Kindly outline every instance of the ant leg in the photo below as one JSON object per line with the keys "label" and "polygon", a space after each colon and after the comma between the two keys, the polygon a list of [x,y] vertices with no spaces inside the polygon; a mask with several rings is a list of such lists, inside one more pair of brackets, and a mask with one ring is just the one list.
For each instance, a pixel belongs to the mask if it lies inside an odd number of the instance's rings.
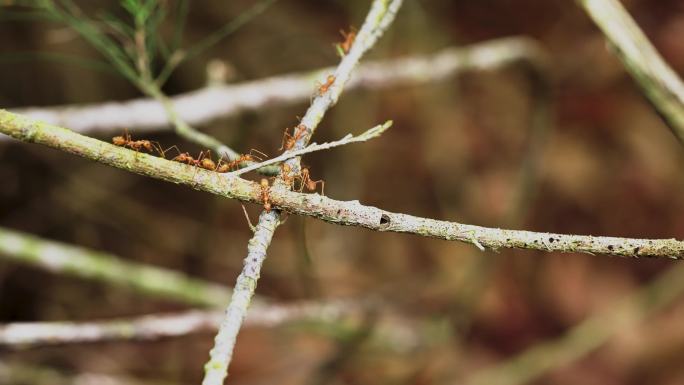
{"label": "ant leg", "polygon": [[[224,157],[222,155],[218,160],[216,164],[216,168],[215,171],[219,173],[224,173],[229,171],[229,164],[224,161]],[[221,168],[225,165],[227,167],[223,168]]]}
{"label": "ant leg", "polygon": [[312,191],[315,191],[315,188],[318,183],[322,184],[321,185],[321,195],[324,196],[324,188],[325,182],[323,180],[319,180],[312,183],[314,183],[314,190]]}
{"label": "ant leg", "polygon": [[[181,153],[179,149],[176,145],[174,145],[164,150],[161,150],[162,156],[165,158],[165,153],[170,150],[175,148],[179,156]],[[161,149],[161,147],[159,148]]]}
{"label": "ant leg", "polygon": [[289,133],[289,128],[286,128],[283,136],[281,146],[278,150],[280,151],[284,149],[287,138],[292,138],[292,137]]}
{"label": "ant leg", "polygon": [[206,155],[209,159],[210,157],[210,150],[206,150],[206,152],[204,151],[200,151],[196,160],[195,161],[195,165],[198,166],[201,164],[202,158],[203,160]]}
{"label": "ant leg", "polygon": [[301,193],[309,180],[308,174],[303,174],[305,175],[300,174],[299,176],[300,180],[299,192]]}
{"label": "ant leg", "polygon": [[159,153],[162,158],[165,158],[165,156],[160,143],[156,141],[152,141],[150,142],[154,150],[155,150]]}
{"label": "ant leg", "polygon": [[253,225],[252,224],[248,213],[244,205],[245,204],[241,204],[245,217],[249,226],[252,231],[253,232],[257,231],[256,230],[255,226]]}
{"label": "ant leg", "polygon": [[256,153],[264,157],[264,158],[268,158],[269,156],[266,154],[256,149],[250,149],[249,154],[250,155],[252,156],[256,159],[260,161],[263,161],[263,159],[259,157],[254,155],[253,153]]}

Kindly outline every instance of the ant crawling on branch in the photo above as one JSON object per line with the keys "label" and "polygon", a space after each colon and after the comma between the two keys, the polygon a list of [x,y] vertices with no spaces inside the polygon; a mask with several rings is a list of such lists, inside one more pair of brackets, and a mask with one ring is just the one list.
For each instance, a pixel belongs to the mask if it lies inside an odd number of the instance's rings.
{"label": "ant crawling on branch", "polygon": [[245,154],[232,161],[228,162],[224,161],[222,157],[216,162],[211,158],[211,150],[201,151],[196,159],[187,152],[181,153],[179,149],[175,145],[164,151],[167,151],[172,148],[175,148],[178,153],[178,155],[170,160],[202,168],[210,171],[214,171],[220,173],[226,173],[234,169],[237,169],[242,162],[258,161],[262,161],[261,157],[254,154],[257,153],[267,158],[267,155],[255,149],[250,150],[250,154]]}
{"label": "ant crawling on branch", "polygon": [[328,75],[326,79],[326,82],[322,84],[318,83],[317,82],[318,91],[317,89],[318,95],[319,96],[320,96],[326,93],[332,86],[336,79],[337,78],[333,75]]}
{"label": "ant crawling on branch", "polygon": [[309,169],[305,167],[303,168],[298,176],[300,179],[300,192],[302,192],[304,188],[311,192],[315,192],[317,184],[321,183],[321,195],[324,195],[324,187],[325,183],[322,179],[316,181],[312,180]]}
{"label": "ant crawling on branch", "polygon": [[264,178],[262,178],[260,182],[261,192],[261,198],[263,201],[263,206],[265,211],[270,212],[271,208],[270,197],[270,188],[269,184],[268,179]]}
{"label": "ant crawling on branch", "polygon": [[238,169],[241,163],[245,162],[264,161],[261,157],[254,154],[257,153],[262,156],[267,158],[269,156],[264,153],[255,149],[251,149],[248,154],[241,155],[236,159],[230,162],[226,163],[226,171],[218,171],[221,172],[226,172],[229,170]]}
{"label": "ant crawling on branch", "polygon": [[[199,152],[198,159],[196,159],[186,152],[182,153],[178,151],[180,154],[170,160],[174,161],[187,164],[193,166],[199,167],[210,171],[214,171],[217,169],[217,165],[211,158],[211,151],[209,150]],[[172,146],[171,148],[175,148],[178,150],[176,146]],[[222,162],[219,160],[219,164]]]}
{"label": "ant crawling on branch", "polygon": [[286,163],[282,163],[281,168],[281,177],[284,183],[289,187],[291,187],[294,183],[295,179],[299,178],[301,179],[300,175],[294,174],[292,173],[292,169],[290,165]]}
{"label": "ant crawling on branch", "polygon": [[339,31],[342,36],[344,40],[343,42],[337,44],[336,46],[341,57],[347,54],[351,48],[355,40],[357,33],[354,27],[350,27],[349,34],[342,29]]}
{"label": "ant crawling on branch", "polygon": [[214,162],[211,157],[211,151],[206,149],[206,152],[201,154],[197,161],[196,166],[203,168],[210,171],[223,172],[227,172],[228,169],[226,164],[223,161],[222,157],[219,158],[218,162]]}
{"label": "ant crawling on branch", "polygon": [[204,155],[203,151],[199,152],[198,159],[196,159],[187,152],[181,153],[175,145],[170,148],[164,151],[165,152],[172,148],[176,148],[179,154],[170,160],[174,161],[187,164],[193,166],[198,166],[200,162]]}
{"label": "ant crawling on branch", "polygon": [[300,124],[293,128],[293,133],[291,136],[289,133],[289,128],[286,128],[283,137],[282,144],[279,150],[289,151],[293,148],[297,141],[305,135],[307,131],[307,127],[303,124]]}
{"label": "ant crawling on branch", "polygon": [[311,192],[315,192],[318,184],[321,184],[321,195],[324,195],[324,184],[325,184],[323,180],[312,180],[311,177],[310,170],[306,167],[301,169],[300,173],[293,173],[292,168],[289,164],[283,163],[281,166],[281,178],[288,186],[292,186],[297,179],[299,180],[299,192],[301,192],[305,189]]}
{"label": "ant crawling on branch", "polygon": [[308,168],[303,168],[301,171],[301,180],[300,193],[304,187],[311,192],[315,192],[317,184],[321,183],[321,195],[324,195],[324,185],[325,183],[322,179],[315,181],[311,179],[310,172]]}
{"label": "ant crawling on branch", "polygon": [[123,135],[113,137],[111,142],[115,145],[129,148],[136,151],[147,150],[145,151],[152,153],[155,149],[163,156],[164,152],[158,143],[147,140],[132,140],[131,136],[125,128]]}

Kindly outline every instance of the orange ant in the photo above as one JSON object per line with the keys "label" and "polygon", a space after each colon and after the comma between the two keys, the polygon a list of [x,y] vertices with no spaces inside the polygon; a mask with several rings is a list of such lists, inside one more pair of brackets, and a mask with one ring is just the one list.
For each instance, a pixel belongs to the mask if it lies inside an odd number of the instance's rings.
{"label": "orange ant", "polygon": [[[197,166],[201,160],[197,160],[193,157],[187,152],[181,153],[179,151],[179,155],[178,155],[170,160],[174,161],[187,164],[193,166]],[[203,152],[201,152],[197,159],[201,159],[203,155]]]}
{"label": "orange ant", "polygon": [[177,146],[173,146],[166,150],[167,151],[172,148],[176,148],[179,153],[180,154],[170,160],[174,161],[184,163],[189,165],[199,167],[210,171],[225,172],[229,171],[228,170],[227,166],[223,161],[221,157],[217,163],[211,159],[211,150],[201,151],[199,154],[197,159],[196,159],[186,152],[182,153],[178,150]]}
{"label": "orange ant", "polygon": [[[187,152],[181,153],[175,157],[170,160],[174,161],[184,163],[189,165],[203,168],[212,171],[216,170],[216,163],[210,158],[211,154],[210,150],[205,151],[201,151],[196,159]],[[177,146],[172,146],[172,148],[176,147]]]}
{"label": "orange ant", "polygon": [[147,140],[132,140],[131,136],[125,128],[124,135],[116,136],[112,138],[113,144],[118,146],[127,147],[133,150],[138,151],[145,150],[151,153],[156,150],[163,155],[163,152],[160,147],[158,143]]}
{"label": "orange ant", "polygon": [[328,91],[333,84],[337,78],[333,75],[328,75],[324,84],[320,84],[318,87],[318,96],[322,95]]}
{"label": "orange ant", "polygon": [[289,128],[286,128],[284,133],[281,147],[278,149],[281,150],[287,151],[291,150],[299,139],[306,134],[307,128],[304,124],[300,124],[293,129],[293,133],[291,136],[289,133]]}
{"label": "orange ant", "polygon": [[263,204],[264,209],[268,212],[270,212],[271,208],[270,197],[270,188],[269,184],[268,179],[264,178],[262,178],[260,182],[261,192],[261,199],[262,199],[264,203]]}
{"label": "orange ant", "polygon": [[355,28],[351,26],[349,34],[342,30],[339,31],[342,36],[345,40],[342,42],[337,44],[338,51],[342,57],[347,54],[351,48],[355,40],[357,34]]}
{"label": "orange ant", "polygon": [[310,172],[308,168],[302,168],[301,172],[299,176],[300,180],[300,193],[305,188],[312,192],[316,191],[317,184],[321,183],[321,195],[324,195],[324,187],[325,183],[323,180],[319,180],[315,181],[311,179]]}
{"label": "orange ant", "polygon": [[218,164],[211,159],[211,150],[206,150],[206,152],[201,152],[198,158],[195,162],[195,165],[210,171],[217,171],[218,167],[222,166],[222,158],[219,159]]}
{"label": "orange ant", "polygon": [[241,163],[245,162],[262,161],[264,160],[260,157],[253,154],[255,152],[265,157],[269,157],[265,154],[255,149],[251,149],[249,153],[241,155],[236,159],[232,161],[227,163],[227,170],[238,169]]}
{"label": "orange ant", "polygon": [[215,171],[219,173],[226,173],[230,171],[230,165],[228,162],[224,162],[222,158],[220,158],[216,166]]}
{"label": "orange ant", "polygon": [[284,162],[281,166],[281,175],[283,182],[285,182],[288,186],[292,186],[296,178],[300,178],[301,179],[302,178],[295,174],[291,176],[292,170],[292,169],[290,165]]}

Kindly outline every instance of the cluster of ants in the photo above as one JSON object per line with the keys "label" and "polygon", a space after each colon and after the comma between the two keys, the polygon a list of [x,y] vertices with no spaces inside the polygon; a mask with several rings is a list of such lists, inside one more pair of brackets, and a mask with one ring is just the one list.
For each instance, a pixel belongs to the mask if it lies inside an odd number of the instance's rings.
{"label": "cluster of ants", "polygon": [[[305,189],[311,192],[315,192],[318,184],[321,184],[321,195],[324,195],[324,180],[312,180],[308,167],[303,167],[298,173],[294,173],[291,166],[284,162],[281,165],[281,171],[280,175],[284,183],[289,187],[294,185],[296,181],[299,181],[299,191],[301,192]],[[285,152],[292,150],[298,140],[307,134],[308,129],[304,124],[300,124],[293,128],[291,135],[287,127],[284,133],[281,146],[279,149]],[[261,192],[261,196],[264,203],[264,207],[266,211],[270,211],[269,184],[268,179],[264,178],[260,180]]]}
{"label": "cluster of ants", "polygon": [[[216,162],[212,161],[210,150],[202,151],[196,159],[187,152],[181,152],[175,145],[165,150],[162,149],[159,143],[147,140],[134,140],[126,130],[123,135],[112,137],[113,144],[137,151],[158,152],[164,159],[167,151],[174,147],[179,154],[170,160],[220,173],[225,173],[239,169],[241,164],[246,162],[263,161],[256,153],[267,158],[267,155],[255,149],[250,150],[249,154],[244,154],[233,160],[226,162],[221,158]],[[294,186],[295,182],[299,182],[299,193],[305,189],[311,192],[315,192],[318,184],[321,184],[321,195],[324,195],[324,180],[312,180],[308,167],[303,167],[299,172],[294,173],[291,166],[286,163],[281,164],[281,178],[288,187]],[[307,134],[308,129],[304,124],[300,124],[293,128],[291,135],[286,127],[280,149],[284,152],[292,150],[298,140]],[[341,56],[348,54],[356,38],[356,30],[352,27],[349,33],[339,30],[345,41],[335,44]],[[269,179],[264,178],[260,182],[261,194],[264,210],[271,211],[270,190]],[[317,97],[325,94],[332,86],[337,78],[333,75],[328,75],[324,84],[317,84]]]}
{"label": "cluster of ants", "polygon": [[113,137],[112,141],[115,145],[129,148],[136,151],[146,151],[150,153],[157,152],[161,157],[166,158],[166,154],[170,149],[175,149],[179,154],[170,160],[182,163],[221,173],[226,173],[230,171],[237,170],[242,162],[264,161],[261,157],[254,155],[254,152],[258,153],[263,156],[267,156],[257,150],[252,149],[249,154],[240,155],[237,159],[227,162],[221,158],[218,162],[214,162],[211,158],[211,150],[202,151],[196,159],[187,152],[182,153],[175,145],[163,151],[159,143],[147,140],[133,140],[131,136],[126,130],[123,135]]}
{"label": "cluster of ants", "polygon": [[[165,158],[168,151],[175,148],[179,154],[170,160],[220,173],[225,173],[239,169],[241,164],[247,162],[263,161],[262,156],[267,157],[267,155],[253,148],[248,154],[244,154],[231,161],[225,161],[221,158],[216,162],[212,159],[210,150],[203,151],[195,158],[187,152],[182,152],[174,145],[164,151],[158,142],[143,139],[134,141],[126,129],[123,135],[112,137],[113,145],[129,148],[136,151],[143,151],[151,153],[157,152],[161,157]],[[299,173],[293,174],[292,169],[288,164],[282,163],[281,168],[283,182],[292,187],[296,181],[300,182],[298,191],[301,192],[305,189],[312,192],[316,191],[317,185],[321,183],[321,194],[324,195],[324,180],[313,181],[308,168],[302,168]],[[279,150],[288,151],[292,149],[296,143],[307,131],[307,127],[301,124],[293,129],[292,136],[286,128],[283,138],[282,144]],[[264,203],[263,207],[267,211],[271,211],[269,179],[264,178],[260,181],[261,191],[261,197]]]}

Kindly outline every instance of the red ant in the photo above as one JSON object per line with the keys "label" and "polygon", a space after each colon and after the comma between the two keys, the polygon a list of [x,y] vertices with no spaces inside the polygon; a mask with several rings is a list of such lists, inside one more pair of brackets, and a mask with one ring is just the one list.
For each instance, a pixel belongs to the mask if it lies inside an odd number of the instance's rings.
{"label": "red ant", "polygon": [[193,166],[198,166],[199,163],[203,156],[203,152],[200,152],[200,153],[197,160],[193,157],[187,152],[181,153],[179,151],[179,155],[178,155],[170,160],[174,161],[187,164]]}
{"label": "red ant", "polygon": [[209,150],[204,151],[200,152],[197,159],[196,159],[186,152],[181,153],[175,145],[170,148],[164,151],[167,151],[172,148],[176,148],[179,153],[180,154],[170,160],[202,168],[210,171],[214,171],[224,173],[229,171],[227,164],[220,158],[218,162],[214,162],[211,158],[211,151]]}
{"label": "red ant", "polygon": [[355,28],[351,26],[349,34],[342,30],[339,31],[342,36],[345,40],[342,42],[337,44],[338,50],[341,54],[342,57],[347,54],[351,48],[355,40],[357,34]]}
{"label": "red ant", "polygon": [[291,135],[289,134],[289,130],[287,127],[283,136],[282,144],[279,150],[289,151],[293,148],[297,141],[305,135],[307,131],[307,128],[304,124],[300,124],[293,129],[293,134]]}
{"label": "red ant", "polygon": [[223,167],[223,159],[219,157],[218,164],[211,159],[211,151],[207,149],[206,153],[207,157],[202,154],[200,155],[197,166],[205,169],[211,171],[218,171],[218,169]]}
{"label": "red ant", "polygon": [[125,128],[124,135],[112,137],[113,144],[118,146],[127,147],[133,150],[138,151],[145,150],[151,153],[156,149],[163,157],[163,152],[160,147],[158,143],[147,140],[132,140],[131,136]]}
{"label": "red ant", "polygon": [[264,178],[262,178],[260,182],[261,192],[261,199],[262,199],[264,203],[263,204],[264,210],[268,211],[269,213],[271,209],[270,196],[270,188],[269,184],[268,179]]}
{"label": "red ant", "polygon": [[291,187],[294,182],[296,178],[302,178],[298,175],[291,175],[292,169],[290,165],[284,162],[281,166],[281,176],[282,180],[286,183],[289,188],[290,185]]}
{"label": "red ant", "polygon": [[324,195],[324,186],[325,182],[323,180],[319,180],[315,181],[311,179],[310,172],[308,168],[302,168],[300,175],[298,176],[300,179],[300,193],[305,188],[312,192],[316,191],[317,184],[321,183],[321,195]]}
{"label": "red ant", "polygon": [[220,158],[216,166],[215,171],[219,173],[226,173],[230,171],[230,165],[228,162],[224,162],[222,158]]}
{"label": "red ant", "polygon": [[[200,167],[211,171],[215,171],[217,167],[216,163],[211,159],[211,154],[210,150],[200,152],[197,159],[196,159],[186,152],[184,153],[180,153],[175,157],[170,160],[175,161],[193,166]],[[174,148],[178,148],[175,146],[171,146]]]}
{"label": "red ant", "polygon": [[315,181],[311,179],[311,175],[308,168],[302,168],[300,172],[296,174],[292,174],[292,169],[290,165],[284,162],[281,166],[281,178],[288,186],[292,186],[294,184],[295,180],[299,179],[299,192],[301,192],[306,188],[307,190],[312,192],[316,191],[316,187],[320,182],[321,186],[321,195],[324,195],[324,187],[325,183],[323,180],[319,180]]}
{"label": "red ant", "polygon": [[[227,170],[230,170],[239,168],[240,164],[244,162],[263,161],[261,157],[254,155],[253,152],[255,152],[265,157],[269,157],[265,154],[255,149],[251,149],[249,153],[241,155],[236,159],[230,162],[226,163]],[[225,172],[227,171],[222,171]]]}
{"label": "red ant", "polygon": [[322,95],[328,91],[333,84],[337,78],[333,75],[328,75],[326,79],[326,83],[318,85],[318,96]]}

